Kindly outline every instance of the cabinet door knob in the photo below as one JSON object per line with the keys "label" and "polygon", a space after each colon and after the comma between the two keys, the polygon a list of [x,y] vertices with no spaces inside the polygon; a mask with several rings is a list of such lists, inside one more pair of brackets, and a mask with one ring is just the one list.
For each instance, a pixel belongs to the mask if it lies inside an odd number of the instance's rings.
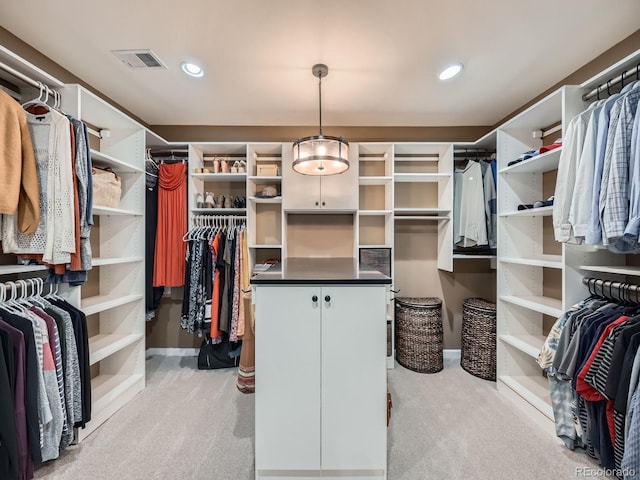
{"label": "cabinet door knob", "polygon": [[319,202],[316,201],[315,204],[317,207],[319,204]]}
{"label": "cabinet door knob", "polygon": [[323,206],[325,206],[325,202],[323,200],[322,205]]}
{"label": "cabinet door knob", "polygon": [[329,302],[331,301],[331,297],[328,295],[326,295],[324,299],[325,299],[325,302]]}
{"label": "cabinet door knob", "polygon": [[317,295],[313,295],[312,300],[314,303],[318,301],[318,299]]}

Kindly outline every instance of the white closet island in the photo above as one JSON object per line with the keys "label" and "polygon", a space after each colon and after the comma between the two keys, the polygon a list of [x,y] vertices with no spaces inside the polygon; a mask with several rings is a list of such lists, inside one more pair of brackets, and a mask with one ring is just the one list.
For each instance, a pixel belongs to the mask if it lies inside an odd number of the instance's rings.
{"label": "white closet island", "polygon": [[359,269],[357,260],[350,258],[291,258],[252,278],[256,319],[256,464],[256,479],[327,478],[338,480],[386,480],[387,467],[386,384],[386,311],[389,300],[390,278],[376,271]]}

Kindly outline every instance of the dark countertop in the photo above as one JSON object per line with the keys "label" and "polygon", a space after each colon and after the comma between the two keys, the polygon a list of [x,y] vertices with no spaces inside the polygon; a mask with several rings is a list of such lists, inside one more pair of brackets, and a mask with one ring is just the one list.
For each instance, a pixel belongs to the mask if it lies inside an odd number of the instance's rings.
{"label": "dark countertop", "polygon": [[270,284],[391,284],[391,278],[367,266],[359,267],[357,259],[353,258],[286,258],[280,263],[273,266],[266,271],[255,274],[251,279],[252,285]]}

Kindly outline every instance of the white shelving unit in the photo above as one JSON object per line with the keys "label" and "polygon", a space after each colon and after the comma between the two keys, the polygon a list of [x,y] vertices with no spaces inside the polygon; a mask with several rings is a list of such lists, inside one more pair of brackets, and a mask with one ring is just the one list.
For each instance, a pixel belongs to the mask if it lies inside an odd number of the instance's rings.
{"label": "white shelving unit", "polygon": [[453,205],[453,144],[419,143],[394,143],[393,172],[394,187],[393,208],[395,221],[430,222],[437,222],[438,236],[438,247],[437,264],[439,269],[453,272],[453,222],[451,222]]}
{"label": "white shelving unit", "polygon": [[[257,263],[261,263],[267,260],[276,259],[281,261],[284,257],[285,239],[285,218],[282,207],[283,197],[286,193],[282,179],[283,155],[287,155],[291,150],[286,144],[278,143],[253,143],[248,145],[247,161],[247,195],[248,244],[251,269]],[[277,196],[272,198],[259,197],[265,186],[275,187]],[[260,171],[275,166],[279,175],[258,175]]]}
{"label": "white shelving unit", "polygon": [[91,231],[93,252],[93,268],[88,274],[88,280],[85,286],[63,288],[62,294],[73,304],[83,310],[87,317],[90,362],[92,367],[92,419],[85,428],[78,431],[78,438],[82,440],[145,387],[144,353],[145,349],[144,266],[144,211],[145,199],[144,188],[145,128],[80,85],[66,85],[61,89],[63,109],[101,133],[100,138],[90,137],[92,161],[95,165],[109,167],[122,179],[122,194],[119,208],[112,208],[94,205],[94,226]]}
{"label": "white shelving unit", "polygon": [[[497,270],[499,295],[497,306],[498,360],[498,389],[529,405],[549,419],[553,420],[547,380],[535,361],[553,322],[571,302],[567,301],[569,285],[566,280],[566,267],[565,249],[554,241],[551,219],[553,206],[518,210],[519,204],[531,204],[551,196],[555,187],[555,177],[561,150],[556,149],[513,165],[507,165],[526,151],[534,150],[543,145],[543,140],[533,137],[532,132],[546,129],[560,123],[564,129],[571,118],[586,107],[580,98],[583,92],[579,87],[564,87],[549,95],[498,128],[497,135],[498,185],[498,259]],[[556,140],[549,137],[546,142]]]}
{"label": "white shelving unit", "polygon": [[[382,251],[388,251],[389,256],[391,277],[394,277],[393,259],[394,255],[394,211],[393,204],[394,196],[393,165],[394,149],[393,144],[385,143],[363,143],[356,145],[351,145],[352,150],[357,148],[359,173],[358,182],[359,199],[357,217],[357,239],[358,253],[363,249],[374,249]],[[387,368],[394,368],[395,350],[394,315],[393,305],[388,305],[387,310],[387,333],[390,344],[390,351],[387,357]]]}

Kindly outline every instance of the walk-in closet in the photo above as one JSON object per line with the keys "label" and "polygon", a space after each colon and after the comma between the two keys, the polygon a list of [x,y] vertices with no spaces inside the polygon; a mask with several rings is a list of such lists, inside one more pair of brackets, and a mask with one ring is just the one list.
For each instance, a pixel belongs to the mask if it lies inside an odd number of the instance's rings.
{"label": "walk-in closet", "polygon": [[515,4],[506,0],[480,5],[474,2],[330,3],[310,5],[288,0],[228,5],[218,0],[143,6],[117,0],[95,11],[75,1],[3,3],[0,9],[0,480],[159,479],[283,480],[317,478],[349,480],[640,478],[640,259],[640,5],[637,1]]}

